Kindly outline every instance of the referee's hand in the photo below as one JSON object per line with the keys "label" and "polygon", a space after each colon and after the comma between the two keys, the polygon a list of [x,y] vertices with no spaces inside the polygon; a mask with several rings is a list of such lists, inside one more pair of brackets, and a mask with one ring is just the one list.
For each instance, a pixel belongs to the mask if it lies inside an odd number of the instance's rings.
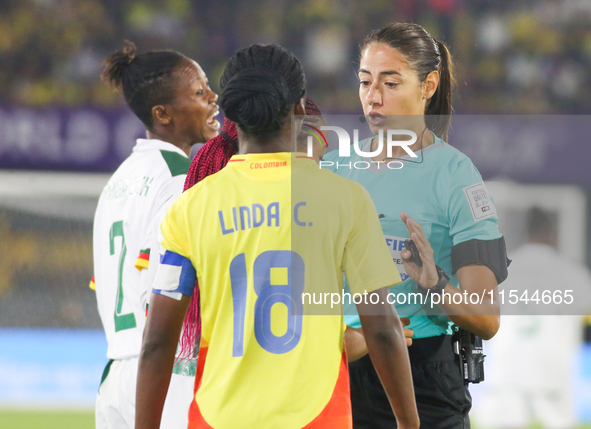
{"label": "referee's hand", "polygon": [[404,268],[407,274],[418,284],[425,288],[429,288],[433,287],[437,284],[439,279],[435,265],[432,247],[427,239],[423,230],[420,224],[412,219],[406,212],[401,212],[400,217],[406,226],[410,237],[415,243],[422,261],[422,266],[418,266],[415,262],[410,261],[412,254],[409,250],[405,249],[401,250],[401,256]]}
{"label": "referee's hand", "polygon": [[[366,342],[361,328],[354,328],[347,325],[344,336],[344,340],[347,352],[348,362],[352,362],[357,360],[364,356],[368,353]],[[405,327],[410,324],[410,319],[407,317],[401,317],[400,320],[403,330],[407,346],[410,347],[412,344],[412,338],[414,334],[413,330]]]}
{"label": "referee's hand", "polygon": [[410,347],[412,344],[412,338],[414,334],[414,333],[411,328],[406,328],[406,326],[410,325],[410,319],[407,317],[401,317],[400,320],[403,327],[403,330],[407,346]]}

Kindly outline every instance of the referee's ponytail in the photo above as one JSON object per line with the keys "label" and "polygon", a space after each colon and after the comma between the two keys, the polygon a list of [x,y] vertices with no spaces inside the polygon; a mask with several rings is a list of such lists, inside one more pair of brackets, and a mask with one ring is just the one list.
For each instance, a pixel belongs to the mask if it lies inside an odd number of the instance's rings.
{"label": "referee's ponytail", "polygon": [[420,82],[423,82],[432,71],[438,71],[440,76],[439,86],[425,108],[425,120],[427,125],[437,136],[446,141],[451,120],[452,108],[451,100],[455,83],[453,62],[449,51],[446,45],[432,37],[424,28],[417,24],[411,23],[393,23],[371,33],[364,41],[361,47],[361,53],[370,43],[385,43],[396,49],[404,56],[410,67],[417,72]]}
{"label": "referee's ponytail", "polygon": [[439,68],[440,81],[438,87],[430,100],[427,104],[425,109],[426,121],[427,126],[439,137],[445,141],[447,141],[452,111],[452,92],[455,85],[453,63],[450,52],[445,44],[434,39],[439,49],[441,60]]}

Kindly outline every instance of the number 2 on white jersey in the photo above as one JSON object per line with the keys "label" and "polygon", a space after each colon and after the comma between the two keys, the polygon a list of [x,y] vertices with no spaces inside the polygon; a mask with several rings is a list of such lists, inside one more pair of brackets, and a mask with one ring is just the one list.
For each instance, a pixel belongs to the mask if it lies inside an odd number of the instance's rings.
{"label": "number 2 on white jersey", "polygon": [[126,257],[127,251],[123,228],[123,221],[117,221],[112,224],[110,231],[110,255],[115,255],[115,240],[117,237],[121,237],[121,251],[119,259],[118,269],[117,296],[114,316],[115,328],[115,332],[116,332],[137,327],[135,316],[133,313],[121,314],[123,305],[124,297],[123,286],[122,282],[124,263]]}

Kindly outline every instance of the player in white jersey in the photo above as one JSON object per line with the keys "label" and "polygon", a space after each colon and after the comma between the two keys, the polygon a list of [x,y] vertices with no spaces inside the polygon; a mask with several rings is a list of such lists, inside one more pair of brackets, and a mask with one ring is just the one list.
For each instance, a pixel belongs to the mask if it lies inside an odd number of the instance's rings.
{"label": "player in white jersey", "polygon": [[[591,311],[591,274],[585,265],[570,260],[557,250],[557,237],[556,220],[550,212],[534,207],[527,212],[528,242],[512,252],[513,263],[510,268],[511,274],[504,288],[505,295],[519,297],[516,303],[510,305],[512,314],[504,315],[500,330],[489,346],[491,358],[490,365],[486,368],[489,381],[475,411],[479,428],[494,429],[526,428],[537,422],[543,429],[569,429],[577,426],[573,388],[573,380],[576,358],[583,341],[583,315]],[[553,297],[569,292],[572,299],[572,304],[562,306],[545,303],[534,297],[536,293],[551,290]]]}
{"label": "player in white jersey", "polygon": [[[175,51],[151,51],[135,56],[135,46],[129,41],[126,47],[106,58],[102,79],[122,91],[128,105],[146,127],[147,139],[139,139],[131,154],[115,172],[101,194],[95,216],[93,237],[94,275],[92,285],[96,290],[99,313],[105,330],[108,343],[107,356],[109,360],[101,381],[96,406],[96,428],[133,428],[135,415],[135,398],[137,367],[145,321],[147,290],[147,273],[142,269],[148,267],[154,219],[163,206],[180,195],[190,163],[189,154],[193,144],[206,141],[218,134],[219,124],[215,117],[218,113],[217,96],[209,87],[205,73],[196,62]],[[178,427],[179,419],[169,423],[163,422],[162,428]],[[180,425],[187,417],[180,414]],[[191,388],[188,392],[190,402],[192,395]]]}

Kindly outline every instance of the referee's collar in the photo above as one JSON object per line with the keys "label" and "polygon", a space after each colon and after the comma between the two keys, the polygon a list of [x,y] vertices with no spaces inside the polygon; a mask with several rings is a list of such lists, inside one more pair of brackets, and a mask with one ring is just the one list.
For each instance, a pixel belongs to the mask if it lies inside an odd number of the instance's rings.
{"label": "referee's collar", "polygon": [[148,139],[138,138],[135,145],[133,149],[134,152],[143,152],[153,150],[160,150],[171,151],[180,154],[186,158],[188,158],[187,154],[184,151],[173,144],[157,139]]}

